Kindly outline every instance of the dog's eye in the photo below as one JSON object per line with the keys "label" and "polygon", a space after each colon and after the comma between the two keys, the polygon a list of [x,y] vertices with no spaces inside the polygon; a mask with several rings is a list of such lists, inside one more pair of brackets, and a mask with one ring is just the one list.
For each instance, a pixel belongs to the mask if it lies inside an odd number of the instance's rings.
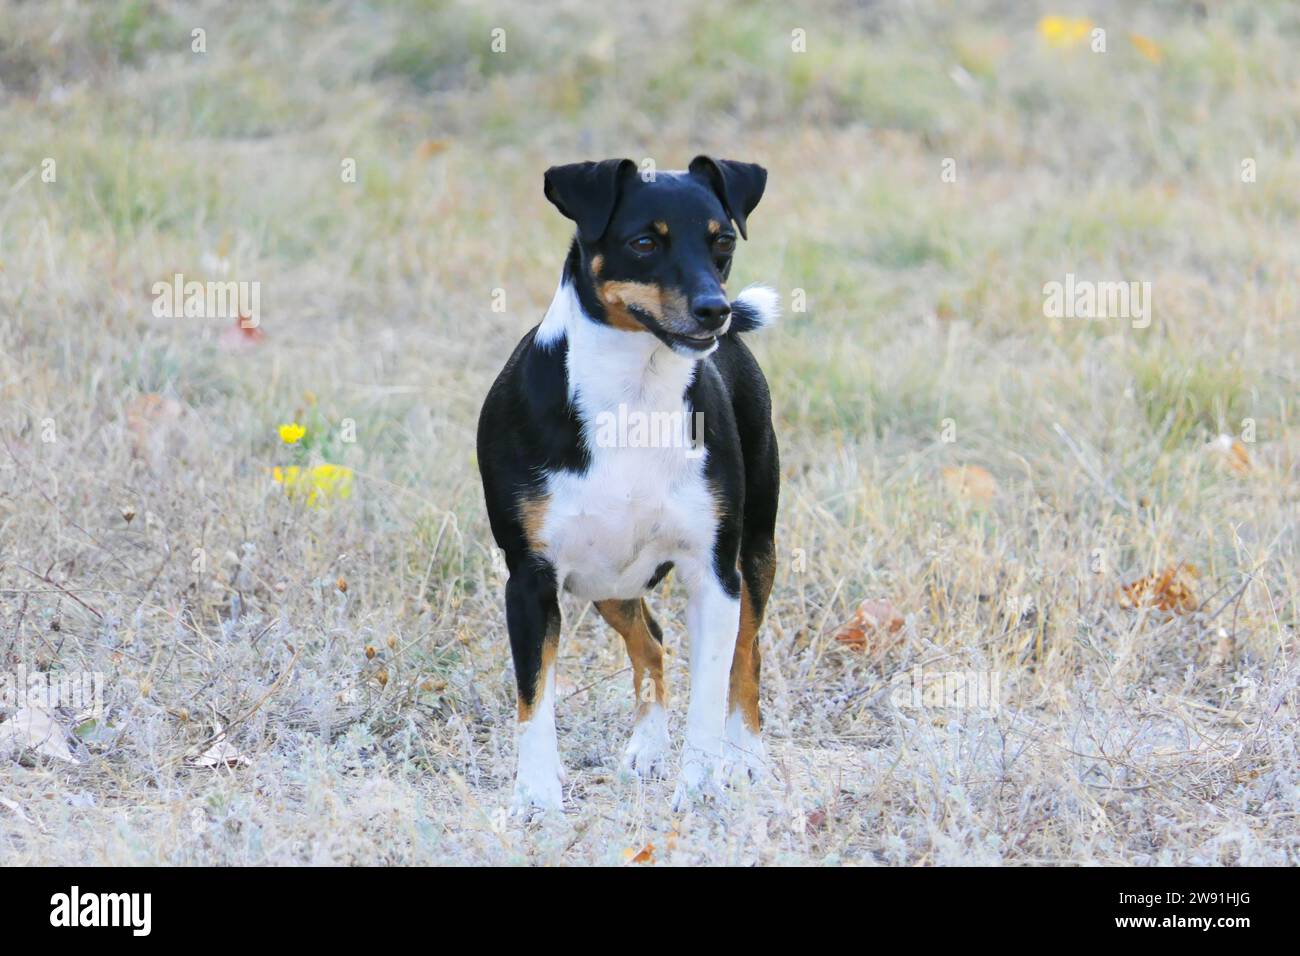
{"label": "dog's eye", "polygon": [[717,236],[714,242],[714,251],[720,254],[729,254],[733,252],[735,247],[735,240],[734,236],[724,234]]}
{"label": "dog's eye", "polygon": [[652,237],[648,236],[639,236],[629,241],[628,245],[632,250],[639,255],[647,255],[653,252],[657,249],[658,245],[657,241]]}

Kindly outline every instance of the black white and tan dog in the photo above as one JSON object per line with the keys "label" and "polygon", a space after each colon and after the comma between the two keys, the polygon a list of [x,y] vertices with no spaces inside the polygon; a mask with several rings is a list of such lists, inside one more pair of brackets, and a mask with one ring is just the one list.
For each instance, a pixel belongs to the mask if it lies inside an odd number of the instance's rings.
{"label": "black white and tan dog", "polygon": [[771,289],[753,286],[730,302],[724,292],[736,245],[764,191],[767,172],[759,165],[700,157],[683,170],[643,175],[629,159],[555,166],[545,173],[545,196],[577,226],[557,292],[542,322],[522,338],[486,397],[478,425],[477,452],[492,532],[507,564],[506,615],[518,691],[518,765],[513,804],[519,813],[561,806],[563,777],[555,729],[555,668],[561,625],[560,590],[590,601],[627,644],[636,694],[635,723],[623,763],[640,775],[664,773],[670,749],[661,632],[643,597],[673,570],[687,595],[690,685],[682,763],[674,804],[714,792],[733,771],[761,769],[758,632],[774,577],[774,532],[779,486],[778,453],[765,377],[740,335],[774,322],[778,299]]}

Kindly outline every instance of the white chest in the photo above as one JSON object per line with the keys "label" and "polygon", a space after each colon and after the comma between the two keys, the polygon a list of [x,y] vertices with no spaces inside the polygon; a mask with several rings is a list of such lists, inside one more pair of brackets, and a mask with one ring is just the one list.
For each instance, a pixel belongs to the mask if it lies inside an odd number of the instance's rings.
{"label": "white chest", "polygon": [[[552,334],[564,333],[568,344],[567,369],[571,399],[579,416],[591,465],[583,474],[554,473],[546,481],[546,505],[539,530],[544,554],[556,569],[557,584],[586,600],[640,597],[660,566],[671,561],[684,576],[710,560],[717,521],[714,498],[706,477],[704,449],[691,448],[693,413],[684,396],[696,372],[695,364],[663,348],[649,333],[630,333],[583,321],[564,321]],[[572,314],[566,306],[558,311],[563,320]],[[554,304],[547,321],[553,321],[558,308]],[[562,287],[556,301],[565,304]]]}

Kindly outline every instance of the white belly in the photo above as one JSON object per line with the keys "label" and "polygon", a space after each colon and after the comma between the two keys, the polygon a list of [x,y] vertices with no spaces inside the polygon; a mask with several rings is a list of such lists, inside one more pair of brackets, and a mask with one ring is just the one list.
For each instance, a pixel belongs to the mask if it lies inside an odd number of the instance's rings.
{"label": "white belly", "polygon": [[684,449],[616,448],[593,450],[592,466],[584,476],[553,475],[548,484],[549,500],[541,536],[560,586],[585,600],[626,599],[642,596],[658,567],[671,561],[684,573],[692,573],[696,566],[711,559],[716,520],[714,502],[703,473],[703,458],[687,459]]}

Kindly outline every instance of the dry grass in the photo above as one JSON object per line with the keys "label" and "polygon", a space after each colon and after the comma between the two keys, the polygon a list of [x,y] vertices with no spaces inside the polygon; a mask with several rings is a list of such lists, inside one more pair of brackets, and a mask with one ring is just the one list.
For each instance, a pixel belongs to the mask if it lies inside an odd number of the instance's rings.
{"label": "dry grass", "polygon": [[[617,863],[649,842],[667,863],[1300,863],[1297,727],[1297,217],[1300,17],[1285,3],[1094,5],[1109,51],[1049,50],[1020,4],[827,5],[807,16],[776,2],[699,14],[688,4],[636,5],[615,15],[573,2],[542,18],[530,3],[167,4],[0,3],[0,670],[103,673],[104,719],[81,728],[77,766],[27,755],[0,767],[0,861],[7,863]],[[806,292],[808,308],[753,342],[772,382],[784,463],[780,567],[764,641],[771,782],[681,817],[668,811],[671,783],[641,786],[616,772],[632,706],[622,643],[584,607],[567,602],[558,717],[569,812],[527,830],[502,820],[513,769],[513,685],[496,564],[472,458],[477,404],[513,342],[540,317],[557,279],[568,228],[540,195],[541,171],[552,162],[626,154],[675,168],[699,151],[764,162],[771,179],[734,277]],[[151,285],[173,275],[260,281],[265,342],[245,351],[223,347],[224,321],[154,318]],[[287,498],[268,470],[290,460],[275,428],[293,419],[329,433],[354,420],[357,440],[329,451],[357,474],[352,497],[314,508]],[[1153,282],[1153,324],[1044,318],[1042,285],[1065,275]],[[889,681],[915,667],[1000,674],[1001,710],[897,707]],[[1200,568],[1195,615],[1121,608],[1120,585],[1184,560]],[[863,597],[888,597],[907,618],[898,645],[856,654],[831,636]],[[670,581],[653,600],[667,628],[675,700],[685,695],[681,599]],[[252,764],[225,772],[189,767],[217,723]],[[1248,474],[1222,467],[1203,445],[1254,420]],[[990,501],[954,496],[943,470],[984,467],[998,485]],[[163,395],[165,412],[131,425],[145,395]],[[1161,44],[1159,64],[1137,53],[1130,31]],[[491,54],[489,30],[506,28],[507,53]],[[207,30],[207,54],[189,52],[192,28]],[[357,160],[358,182],[340,182],[342,158]],[[789,50],[793,28],[807,30],[807,54]],[[940,181],[943,158],[957,159],[957,183]],[[1257,160],[1257,182],[1240,181],[1242,158]]]}

